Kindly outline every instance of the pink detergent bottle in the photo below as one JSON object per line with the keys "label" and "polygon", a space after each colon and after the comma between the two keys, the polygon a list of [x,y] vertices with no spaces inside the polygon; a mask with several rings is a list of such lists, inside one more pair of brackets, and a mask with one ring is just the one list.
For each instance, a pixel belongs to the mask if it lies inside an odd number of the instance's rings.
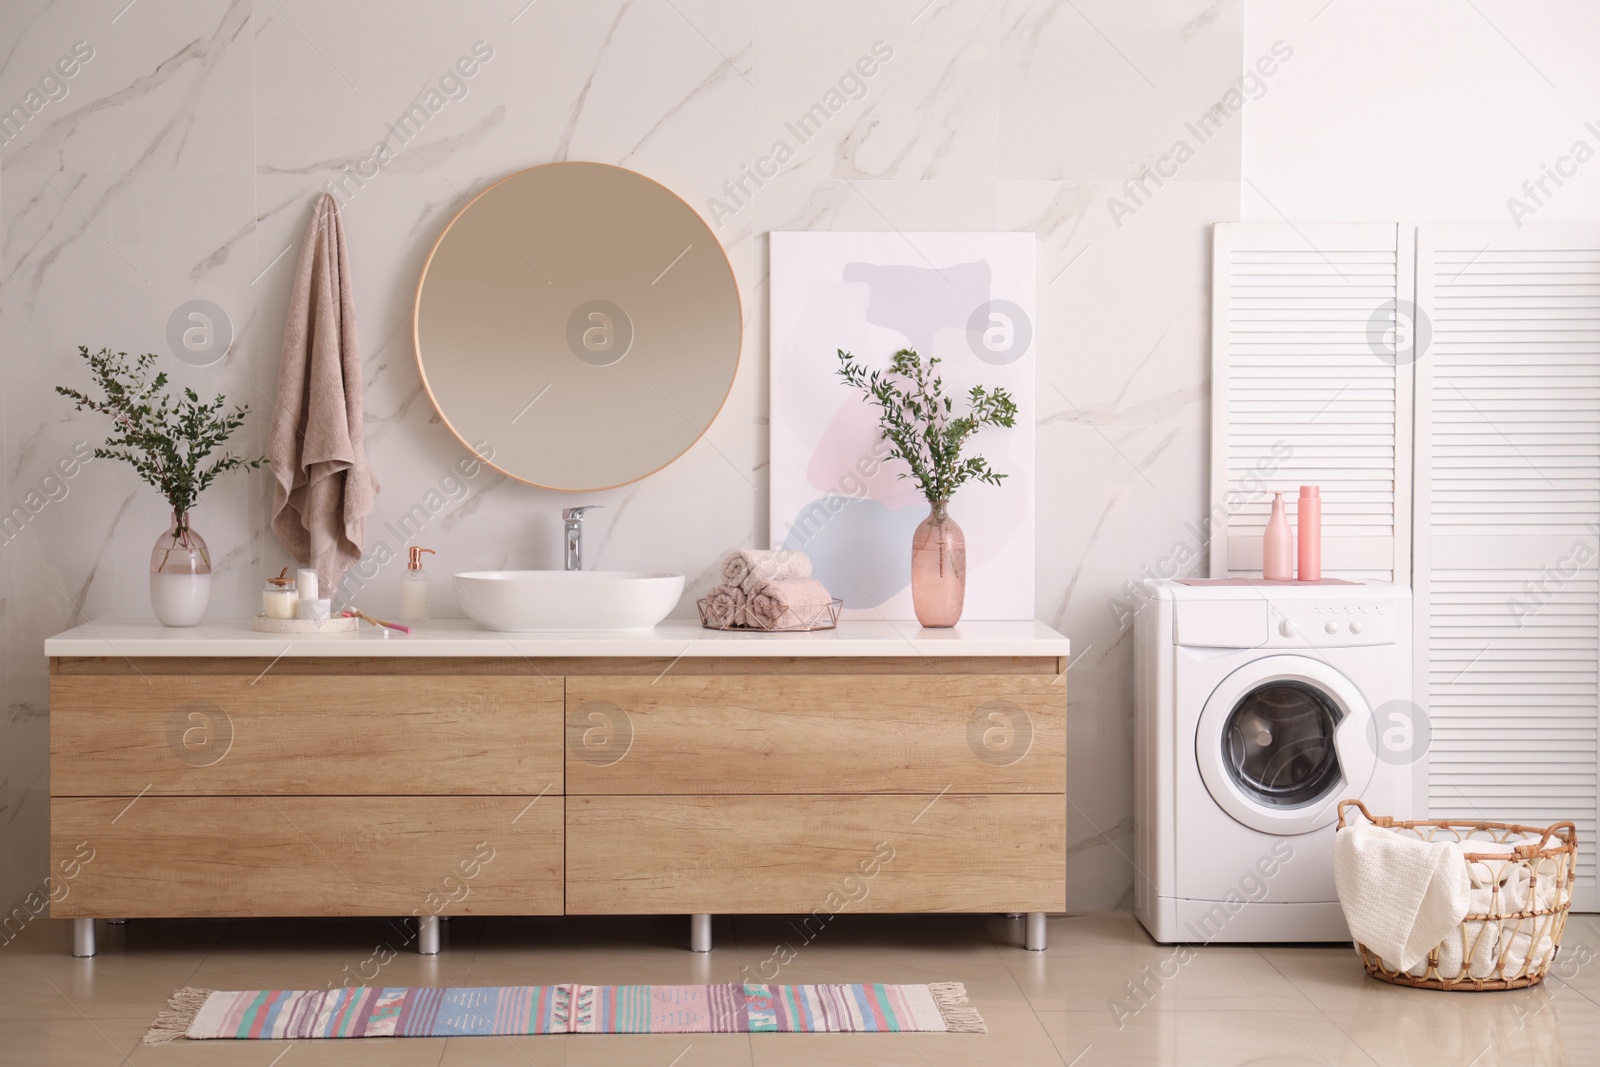
{"label": "pink detergent bottle", "polygon": [[1263,579],[1277,581],[1293,581],[1294,540],[1284,509],[1281,493],[1274,493],[1271,511],[1263,536]]}
{"label": "pink detergent bottle", "polygon": [[1298,580],[1309,582],[1321,580],[1321,506],[1319,486],[1301,486],[1297,506],[1298,541]]}

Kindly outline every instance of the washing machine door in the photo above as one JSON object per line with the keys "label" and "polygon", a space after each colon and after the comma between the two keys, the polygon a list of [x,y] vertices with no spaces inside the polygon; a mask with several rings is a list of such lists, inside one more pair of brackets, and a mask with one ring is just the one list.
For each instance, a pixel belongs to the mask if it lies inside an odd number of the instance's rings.
{"label": "washing machine door", "polygon": [[1372,711],[1354,683],[1325,662],[1298,655],[1277,655],[1253,661],[1227,676],[1212,693],[1201,714],[1195,742],[1198,765],[1208,792],[1226,813],[1245,826],[1264,833],[1292,835],[1311,832],[1335,821],[1337,800],[1362,794],[1373,776],[1377,757],[1366,737]]}

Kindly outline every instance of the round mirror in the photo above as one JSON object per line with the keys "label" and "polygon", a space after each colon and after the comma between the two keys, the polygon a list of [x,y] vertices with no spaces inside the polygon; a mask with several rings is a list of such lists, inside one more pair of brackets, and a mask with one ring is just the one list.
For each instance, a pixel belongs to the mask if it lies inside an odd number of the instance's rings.
{"label": "round mirror", "polygon": [[468,447],[509,476],[546,488],[585,492],[625,484],[659,470],[687,451],[711,424],[731,389],[741,352],[742,314],[736,281],[719,241],[694,209],[662,185],[634,172],[606,164],[577,162],[542,165],[509,176],[476,196],[447,225],[424,264],[414,311],[415,344],[424,385],[444,422]]}

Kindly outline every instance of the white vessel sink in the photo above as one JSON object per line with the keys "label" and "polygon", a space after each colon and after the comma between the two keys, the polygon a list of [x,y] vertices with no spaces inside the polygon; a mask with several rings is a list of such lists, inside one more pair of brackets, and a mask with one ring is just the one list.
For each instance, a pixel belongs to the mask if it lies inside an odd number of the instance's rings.
{"label": "white vessel sink", "polygon": [[684,575],[661,572],[528,570],[467,572],[455,575],[453,581],[463,611],[485,629],[512,632],[556,631],[561,632],[636,631],[653,629],[678,603],[685,582]]}

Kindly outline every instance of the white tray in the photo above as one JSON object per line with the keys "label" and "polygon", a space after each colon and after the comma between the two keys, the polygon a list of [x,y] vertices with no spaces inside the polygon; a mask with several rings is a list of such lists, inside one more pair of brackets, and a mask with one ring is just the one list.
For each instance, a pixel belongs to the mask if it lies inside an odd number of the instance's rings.
{"label": "white tray", "polygon": [[324,620],[275,619],[258,613],[252,620],[252,629],[257,632],[284,635],[311,636],[351,634],[358,632],[360,620],[356,618],[337,617]]}

